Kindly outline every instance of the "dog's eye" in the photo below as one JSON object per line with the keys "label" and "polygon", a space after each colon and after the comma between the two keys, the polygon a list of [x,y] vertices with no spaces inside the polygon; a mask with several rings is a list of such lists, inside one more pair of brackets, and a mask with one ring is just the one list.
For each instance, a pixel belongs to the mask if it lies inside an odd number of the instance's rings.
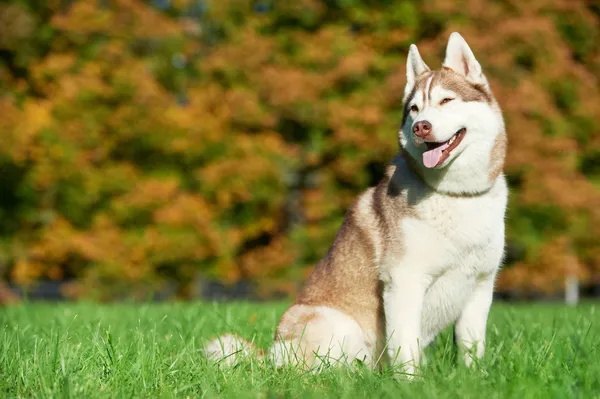
{"label": "dog's eye", "polygon": [[419,110],[417,106],[416,105],[412,105],[411,108],[410,108],[412,112],[418,112]]}
{"label": "dog's eye", "polygon": [[440,105],[443,105],[449,102],[455,100],[452,98],[444,98],[440,103]]}

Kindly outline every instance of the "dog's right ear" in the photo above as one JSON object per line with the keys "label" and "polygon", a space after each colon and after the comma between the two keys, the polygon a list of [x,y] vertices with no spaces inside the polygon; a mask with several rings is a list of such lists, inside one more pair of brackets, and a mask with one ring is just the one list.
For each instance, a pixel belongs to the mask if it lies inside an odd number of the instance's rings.
{"label": "dog's right ear", "polygon": [[416,45],[412,44],[410,45],[407,61],[406,74],[407,81],[405,89],[405,97],[407,96],[414,86],[418,77],[424,73],[425,73],[431,70],[425,63],[421,57]]}
{"label": "dog's right ear", "polygon": [[479,83],[488,86],[487,80],[483,74],[481,66],[475,57],[471,49],[463,37],[458,32],[453,32],[450,36],[447,46],[445,59],[443,63],[443,66],[451,69],[464,77],[468,80],[474,83]]}

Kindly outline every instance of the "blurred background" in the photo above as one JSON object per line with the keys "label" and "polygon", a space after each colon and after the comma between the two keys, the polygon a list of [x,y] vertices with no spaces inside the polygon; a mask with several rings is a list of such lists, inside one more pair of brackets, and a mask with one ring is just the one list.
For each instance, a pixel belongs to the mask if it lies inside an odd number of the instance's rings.
{"label": "blurred background", "polygon": [[509,138],[506,171],[511,190],[507,220],[507,257],[497,288],[499,297],[518,299],[563,297],[566,287],[586,295],[600,295],[600,2],[577,0],[465,0],[461,1],[359,0],[22,0],[0,3],[0,303],[23,297],[110,300],[130,299],[253,298],[293,295],[331,244],[345,212],[358,193],[377,183],[397,147],[408,45],[416,42],[428,65],[439,68],[449,34],[458,30],[467,40],[481,63],[504,111]]}

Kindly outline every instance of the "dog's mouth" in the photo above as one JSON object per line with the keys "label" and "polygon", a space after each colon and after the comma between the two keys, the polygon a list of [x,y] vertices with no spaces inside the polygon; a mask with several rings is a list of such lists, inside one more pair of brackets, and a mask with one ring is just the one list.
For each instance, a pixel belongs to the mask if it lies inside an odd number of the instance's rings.
{"label": "dog's mouth", "polygon": [[451,151],[455,149],[460,144],[466,133],[466,128],[461,128],[448,140],[444,142],[426,142],[427,150],[423,154],[423,162],[425,167],[429,168],[433,168],[442,164],[450,155]]}

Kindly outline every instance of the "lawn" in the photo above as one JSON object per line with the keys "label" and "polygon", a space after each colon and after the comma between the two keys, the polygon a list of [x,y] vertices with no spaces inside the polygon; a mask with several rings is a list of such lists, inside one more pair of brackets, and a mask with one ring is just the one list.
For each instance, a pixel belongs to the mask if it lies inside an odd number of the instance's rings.
{"label": "lawn", "polygon": [[423,371],[423,378],[413,382],[397,381],[390,368],[378,373],[359,366],[352,369],[328,369],[317,375],[290,369],[279,369],[254,361],[247,361],[230,370],[207,362],[201,355],[202,342],[220,332],[233,331],[255,340],[259,346],[268,347],[275,325],[286,305],[282,303],[260,304],[249,303],[219,304],[194,303],[130,304],[112,305],[80,304],[29,304],[0,308],[0,392],[6,397],[243,397],[308,397],[505,398],[600,398],[600,304],[587,303],[573,309],[559,304],[495,304],[489,320],[487,354],[475,371],[457,366],[450,331],[443,334],[428,351],[429,362]]}

